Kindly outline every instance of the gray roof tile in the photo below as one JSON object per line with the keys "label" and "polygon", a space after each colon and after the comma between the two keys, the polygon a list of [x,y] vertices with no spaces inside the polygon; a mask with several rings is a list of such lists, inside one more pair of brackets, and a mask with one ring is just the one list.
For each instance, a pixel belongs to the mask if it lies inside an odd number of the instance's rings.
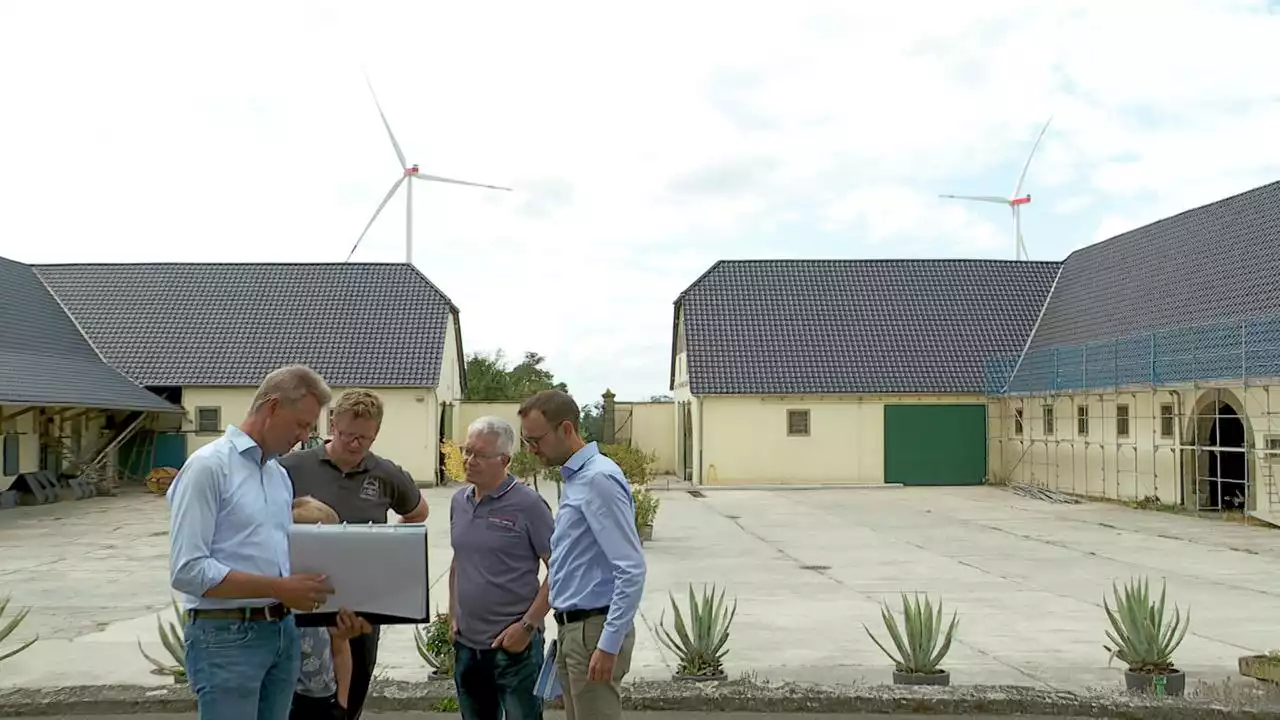
{"label": "gray roof tile", "polygon": [[143,385],[228,386],[257,385],[273,368],[292,363],[308,364],[335,386],[435,386],[439,379],[446,329],[456,309],[448,298],[412,265],[357,263],[305,264],[85,264],[36,266],[39,275],[60,300],[108,362]]}
{"label": "gray roof tile", "polygon": [[178,412],[182,410],[136,384],[103,361],[30,266],[0,257],[0,359],[0,404],[90,407],[104,409]]}
{"label": "gray roof tile", "polygon": [[[1055,382],[1065,388],[1150,381],[1150,333],[1160,330],[1156,355],[1170,357],[1163,370],[1158,362],[1155,372],[1165,380],[1207,379],[1241,373],[1242,320],[1254,317],[1246,337],[1267,335],[1273,355],[1276,346],[1274,314],[1280,313],[1280,182],[1275,182],[1195,208],[1073,252],[1068,258],[1015,376],[1009,384],[1011,390],[1046,389]],[[1271,356],[1265,373],[1256,368],[1251,374],[1280,374],[1280,367]],[[1066,347],[1095,343],[1081,352]],[[1057,363],[1051,359],[1057,347]]]}
{"label": "gray roof tile", "polygon": [[681,295],[676,304],[684,311],[690,389],[695,394],[938,393],[984,392],[983,363],[991,354],[1021,352],[1060,267],[1060,262],[944,260],[769,260],[719,261]]}

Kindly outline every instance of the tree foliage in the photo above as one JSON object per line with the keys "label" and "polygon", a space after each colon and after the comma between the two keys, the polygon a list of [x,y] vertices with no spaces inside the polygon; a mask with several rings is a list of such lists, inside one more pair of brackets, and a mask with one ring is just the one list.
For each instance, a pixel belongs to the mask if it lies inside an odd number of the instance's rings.
{"label": "tree foliage", "polygon": [[556,382],[553,373],[542,366],[545,361],[544,356],[532,351],[525,352],[521,361],[509,368],[503,350],[498,350],[495,354],[473,353],[468,357],[466,366],[467,382],[466,399],[474,401],[519,401],[540,391],[554,388],[567,392],[567,386],[561,382]]}

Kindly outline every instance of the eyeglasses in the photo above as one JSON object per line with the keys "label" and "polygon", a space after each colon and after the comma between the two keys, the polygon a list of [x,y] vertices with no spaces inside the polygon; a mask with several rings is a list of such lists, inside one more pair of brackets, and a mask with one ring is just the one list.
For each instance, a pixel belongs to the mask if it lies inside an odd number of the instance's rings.
{"label": "eyeglasses", "polygon": [[357,442],[362,445],[368,444],[375,440],[373,436],[346,433],[339,429],[334,428],[334,436],[340,443],[349,444],[353,442]]}
{"label": "eyeglasses", "polygon": [[482,460],[489,460],[504,456],[502,453],[482,453],[470,448],[465,447],[460,450],[464,459],[474,458]]}

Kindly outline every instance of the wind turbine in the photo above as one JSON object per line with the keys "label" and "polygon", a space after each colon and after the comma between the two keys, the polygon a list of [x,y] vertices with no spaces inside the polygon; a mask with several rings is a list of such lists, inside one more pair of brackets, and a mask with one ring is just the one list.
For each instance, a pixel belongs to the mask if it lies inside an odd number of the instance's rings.
{"label": "wind turbine", "polygon": [[1010,207],[1014,224],[1015,246],[1015,256],[1017,260],[1029,259],[1022,235],[1020,222],[1021,212],[1021,206],[1031,202],[1030,194],[1019,197],[1026,176],[1034,154],[1052,119],[1051,117],[1047,121],[1037,137],[1029,154],[1011,196],[1007,198],[996,196],[981,196],[939,195],[944,198],[967,200],[1003,204]]}
{"label": "wind turbine", "polygon": [[402,172],[378,206],[348,255],[348,262],[367,232],[387,204],[404,183],[406,193],[406,226],[405,263],[412,263],[413,239],[413,182],[405,184],[405,180],[414,180],[449,183],[496,190],[512,191],[508,188],[465,181],[422,173],[417,164],[409,165],[380,105],[370,80],[366,74],[365,78],[384,126],[387,131]]}

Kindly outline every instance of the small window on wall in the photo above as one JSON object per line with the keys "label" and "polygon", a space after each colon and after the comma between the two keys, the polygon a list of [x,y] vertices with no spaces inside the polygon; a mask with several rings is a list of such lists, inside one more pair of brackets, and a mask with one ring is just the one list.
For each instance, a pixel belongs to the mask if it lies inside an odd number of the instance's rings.
{"label": "small window on wall", "polygon": [[1055,421],[1054,406],[1044,406],[1043,411],[1043,419],[1044,435],[1049,436],[1055,434]]}
{"label": "small window on wall", "polygon": [[1173,438],[1175,434],[1175,424],[1174,405],[1170,403],[1160,405],[1160,434],[1162,438]]}
{"label": "small window on wall", "polygon": [[1024,409],[1019,407],[1014,409],[1014,432],[1016,436],[1022,436],[1024,433]]}
{"label": "small window on wall", "polygon": [[1116,434],[1118,438],[1128,438],[1130,435],[1130,425],[1129,404],[1117,404],[1116,409]]}
{"label": "small window on wall", "polygon": [[787,435],[791,437],[802,437],[809,436],[810,432],[810,411],[807,409],[789,409],[787,412]]}
{"label": "small window on wall", "polygon": [[1089,407],[1086,405],[1077,408],[1077,434],[1081,437],[1088,437],[1089,433]]}
{"label": "small window on wall", "polygon": [[1280,464],[1280,435],[1267,435],[1265,438],[1266,462],[1269,464]]}
{"label": "small window on wall", "polygon": [[222,431],[221,418],[221,408],[217,406],[208,406],[204,407],[197,407],[195,412],[196,430],[197,433],[219,433]]}

